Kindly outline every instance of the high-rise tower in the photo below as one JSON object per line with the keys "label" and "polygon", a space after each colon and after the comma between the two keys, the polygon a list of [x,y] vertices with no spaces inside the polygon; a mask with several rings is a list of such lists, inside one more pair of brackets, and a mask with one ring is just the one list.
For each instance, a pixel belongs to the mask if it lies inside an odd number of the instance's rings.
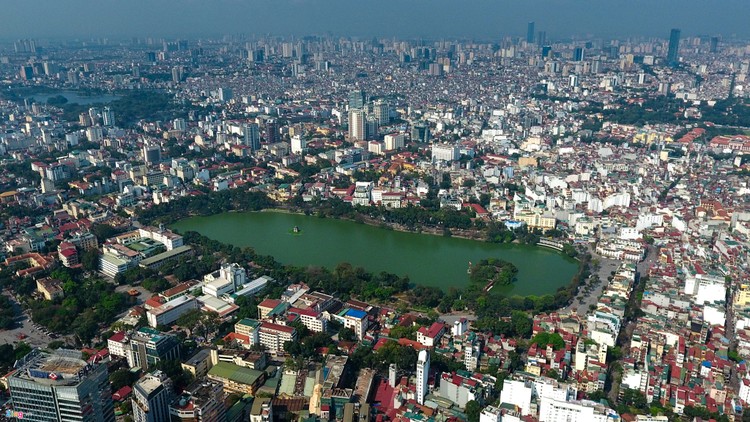
{"label": "high-rise tower", "polygon": [[679,45],[681,32],[680,29],[675,28],[671,30],[670,35],[669,43],[668,47],[667,60],[668,65],[674,67],[679,63]]}
{"label": "high-rise tower", "polygon": [[427,393],[428,378],[429,376],[430,358],[427,350],[421,350],[418,355],[418,360],[416,368],[416,374],[417,378],[416,383],[416,399],[418,404],[424,405],[424,400]]}
{"label": "high-rise tower", "polygon": [[363,110],[355,108],[350,110],[349,115],[349,140],[352,141],[358,140],[362,140],[366,139],[365,114]]}
{"label": "high-rise tower", "polygon": [[15,363],[15,372],[7,378],[14,411],[23,414],[23,420],[35,422],[57,421],[62,422],[115,422],[115,417],[106,365],[98,362],[87,363],[83,360],[80,352],[60,349],[54,352],[47,352],[36,349]]}
{"label": "high-rise tower", "polygon": [[148,374],[136,382],[133,388],[132,406],[134,415],[135,422],[160,422],[169,420],[169,405],[172,399],[172,395],[171,380],[162,372],[157,370],[152,373]]}
{"label": "high-rise tower", "polygon": [[527,28],[527,32],[526,41],[530,44],[534,42],[535,28],[535,21],[530,21],[532,22],[528,22]]}

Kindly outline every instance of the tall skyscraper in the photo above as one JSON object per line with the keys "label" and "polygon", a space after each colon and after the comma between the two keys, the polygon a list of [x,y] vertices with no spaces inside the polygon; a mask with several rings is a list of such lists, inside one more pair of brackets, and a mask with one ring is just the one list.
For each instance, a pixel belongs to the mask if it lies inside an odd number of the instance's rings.
{"label": "tall skyscraper", "polygon": [[527,33],[526,40],[529,44],[534,42],[535,28],[535,21],[530,21],[532,22],[528,22],[527,29]]}
{"label": "tall skyscraper", "polygon": [[223,87],[218,89],[218,96],[220,101],[225,102],[230,101],[233,97],[233,93],[231,89],[229,88]]}
{"label": "tall skyscraper", "polygon": [[574,49],[573,56],[573,61],[579,62],[583,60],[584,55],[584,51],[583,47],[577,47]]}
{"label": "tall skyscraper", "polygon": [[106,365],[97,362],[89,363],[83,360],[80,352],[60,349],[52,353],[36,349],[15,363],[15,371],[8,379],[8,383],[14,411],[23,413],[23,420],[35,422],[57,421],[62,422],[115,422],[115,417]]}
{"label": "tall skyscraper", "polygon": [[715,37],[711,37],[710,42],[710,52],[713,53],[717,53],[718,51],[719,41],[720,41],[719,37],[713,36]]}
{"label": "tall skyscraper", "polygon": [[667,62],[669,66],[676,66],[679,62],[679,45],[681,32],[680,29],[675,28],[671,30],[668,48],[667,58]]}
{"label": "tall skyscraper", "polygon": [[260,150],[261,145],[260,142],[260,133],[258,125],[253,123],[242,125],[243,139],[244,145],[250,146],[253,152]]}
{"label": "tall skyscraper", "polygon": [[277,121],[273,119],[271,119],[266,122],[266,139],[269,144],[277,143],[278,139],[279,129]]}
{"label": "tall skyscraper", "polygon": [[431,136],[429,128],[426,124],[417,123],[412,126],[411,131],[411,142],[429,142]]}
{"label": "tall skyscraper", "polygon": [[134,420],[137,422],[160,422],[169,420],[169,405],[172,399],[172,381],[162,372],[157,370],[152,373],[148,374],[136,382],[133,388],[133,393],[132,404]]}
{"label": "tall skyscraper", "polygon": [[169,360],[178,358],[180,353],[179,342],[176,337],[161,332],[149,327],[142,327],[131,337],[127,354],[128,363],[131,368],[138,367],[144,369],[156,364],[163,360]]}
{"label": "tall skyscraper", "polygon": [[418,404],[424,405],[424,400],[427,393],[427,388],[428,382],[430,361],[429,352],[423,349],[418,353],[418,360],[416,368],[416,399]]}
{"label": "tall skyscraper", "polygon": [[115,126],[115,117],[114,113],[109,107],[105,107],[102,113],[103,125],[109,127]]}
{"label": "tall skyscraper", "polygon": [[366,102],[366,93],[362,90],[355,91],[351,91],[349,95],[349,109],[363,109]]}
{"label": "tall skyscraper", "polygon": [[373,115],[378,119],[378,124],[382,126],[386,125],[390,123],[390,119],[389,106],[384,100],[378,100],[373,103]]}
{"label": "tall skyscraper", "polygon": [[153,165],[158,164],[161,160],[161,152],[159,144],[153,144],[145,143],[143,147],[143,152],[144,162],[148,165]]}
{"label": "tall skyscraper", "polygon": [[546,43],[546,31],[540,31],[537,33],[537,37],[536,41],[538,46],[541,47],[545,45]]}
{"label": "tall skyscraper", "polygon": [[361,109],[356,108],[350,110],[349,115],[349,140],[351,141],[362,140],[366,139],[365,116],[365,112]]}
{"label": "tall skyscraper", "polygon": [[181,66],[176,66],[172,68],[172,80],[174,83],[178,83],[183,81],[184,79],[184,68]]}
{"label": "tall skyscraper", "polygon": [[368,115],[365,120],[365,139],[371,140],[377,139],[378,135],[378,130],[379,126],[378,123],[378,119],[372,115]]}

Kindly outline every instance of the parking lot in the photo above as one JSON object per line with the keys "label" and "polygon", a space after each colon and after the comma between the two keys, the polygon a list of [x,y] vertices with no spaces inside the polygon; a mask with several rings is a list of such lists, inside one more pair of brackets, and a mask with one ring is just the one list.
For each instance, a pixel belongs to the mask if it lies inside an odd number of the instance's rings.
{"label": "parking lot", "polygon": [[[3,294],[7,296],[11,301],[16,312],[16,327],[10,330],[0,331],[0,344],[15,344],[22,341],[34,347],[44,347],[55,339],[53,333],[46,333],[44,328],[32,322],[29,314],[21,311],[20,307],[12,294],[4,290]],[[22,335],[28,336],[22,339],[18,337]]]}

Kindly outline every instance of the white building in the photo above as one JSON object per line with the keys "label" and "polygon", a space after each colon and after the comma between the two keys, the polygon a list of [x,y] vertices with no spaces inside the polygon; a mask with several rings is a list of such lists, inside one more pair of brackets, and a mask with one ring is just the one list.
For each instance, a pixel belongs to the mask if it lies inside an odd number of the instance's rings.
{"label": "white building", "polygon": [[168,252],[183,245],[183,237],[163,227],[156,228],[152,227],[144,227],[139,229],[140,236],[144,238],[149,238],[165,245]]}
{"label": "white building", "polygon": [[110,355],[114,356],[118,356],[122,357],[127,358],[129,352],[129,348],[128,346],[129,340],[125,332],[117,332],[108,339],[108,344],[107,344]]}
{"label": "white building", "polygon": [[161,325],[168,325],[175,321],[184,314],[199,307],[197,300],[192,295],[184,295],[167,302],[156,308],[147,311],[146,314],[149,325],[154,328]]}
{"label": "white building", "polygon": [[206,275],[203,280],[205,284],[201,287],[204,294],[210,295],[215,297],[219,297],[226,294],[230,294],[241,288],[247,281],[247,274],[245,269],[236,263],[222,265],[220,269],[212,273]]}
{"label": "white building", "polygon": [[542,398],[540,403],[539,412],[539,422],[555,422],[559,421],[574,422],[610,422],[619,420],[619,416],[611,409],[591,401],[562,401],[549,398]]}
{"label": "white building", "polygon": [[394,133],[390,134],[386,134],[384,138],[385,150],[389,151],[392,150],[396,150],[405,146],[405,135],[398,133]]}
{"label": "white building", "polygon": [[424,405],[424,400],[428,390],[428,384],[430,361],[428,350],[421,350],[418,355],[418,360],[416,368],[416,373],[417,377],[416,384],[416,400],[419,405]]}
{"label": "white building", "polygon": [[244,296],[251,296],[256,294],[263,290],[268,284],[270,282],[274,281],[273,278],[264,275],[244,285],[241,289],[237,290],[234,294],[229,295],[229,297],[225,297],[225,299],[233,304],[237,297]]}
{"label": "white building", "polygon": [[291,152],[294,154],[300,154],[304,152],[307,148],[307,141],[303,139],[301,135],[296,135],[291,138]]}
{"label": "white building", "polygon": [[359,109],[353,109],[349,111],[349,141],[364,140],[366,136],[365,123],[365,114],[363,110]]}
{"label": "white building", "polygon": [[297,337],[296,330],[292,327],[266,322],[262,322],[258,330],[260,343],[267,348],[269,352],[278,352],[282,350],[285,342],[292,341],[296,341]]}
{"label": "white building", "polygon": [[132,405],[134,421],[139,422],[159,422],[169,420],[169,404],[172,398],[172,384],[170,379],[162,372],[157,370],[145,376],[137,381],[133,387],[133,392]]}
{"label": "white building", "polygon": [[432,162],[445,161],[456,161],[459,157],[459,149],[457,146],[449,144],[433,144],[432,149]]}
{"label": "white building", "polygon": [[506,379],[503,383],[503,386],[500,397],[500,402],[513,405],[519,408],[523,416],[530,415],[531,413],[531,409],[532,387],[524,382],[523,381]]}
{"label": "white building", "polygon": [[354,309],[351,309],[345,314],[343,323],[345,328],[348,328],[353,330],[359,340],[363,340],[368,325],[366,312]]}

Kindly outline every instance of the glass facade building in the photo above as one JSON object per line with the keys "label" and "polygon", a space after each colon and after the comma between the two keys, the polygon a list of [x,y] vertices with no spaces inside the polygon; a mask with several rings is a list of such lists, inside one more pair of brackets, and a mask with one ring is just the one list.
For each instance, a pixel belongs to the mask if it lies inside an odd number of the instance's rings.
{"label": "glass facade building", "polygon": [[15,372],[7,378],[14,412],[23,413],[23,420],[37,422],[113,422],[115,418],[106,364],[88,363],[82,359],[79,351],[59,350],[51,353],[34,350],[16,363]]}

